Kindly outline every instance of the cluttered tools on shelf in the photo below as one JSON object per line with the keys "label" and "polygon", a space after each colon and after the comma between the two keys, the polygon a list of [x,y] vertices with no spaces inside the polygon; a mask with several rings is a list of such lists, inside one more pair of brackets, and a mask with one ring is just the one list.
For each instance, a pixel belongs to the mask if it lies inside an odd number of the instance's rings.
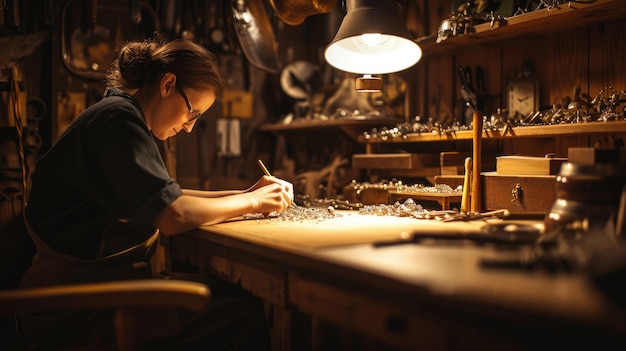
{"label": "cluttered tools on shelf", "polygon": [[[590,101],[586,102],[586,96],[576,94],[579,89],[575,87],[573,97],[566,97],[561,101],[554,102],[550,108],[537,110],[516,119],[506,119],[502,111],[490,116],[483,116],[482,130],[501,135],[511,134],[509,135],[519,134],[519,127],[566,125],[586,125],[590,126],[596,123],[602,123],[626,120],[626,90],[617,90],[609,85],[601,89]],[[459,132],[472,130],[473,126],[459,121],[445,122],[415,116],[412,120],[398,123],[394,126],[382,126],[363,132],[362,137],[364,141],[373,142],[377,141],[390,142],[406,140],[415,135],[437,134],[442,135],[454,135]]]}

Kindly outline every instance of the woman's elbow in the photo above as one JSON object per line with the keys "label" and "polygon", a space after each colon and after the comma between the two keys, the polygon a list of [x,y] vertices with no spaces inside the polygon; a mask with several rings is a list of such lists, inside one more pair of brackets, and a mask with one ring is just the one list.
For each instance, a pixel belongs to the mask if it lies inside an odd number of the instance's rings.
{"label": "woman's elbow", "polygon": [[185,219],[184,214],[177,209],[173,204],[171,204],[158,214],[153,223],[156,228],[164,235],[169,236],[179,234],[191,230],[194,226],[188,223]]}

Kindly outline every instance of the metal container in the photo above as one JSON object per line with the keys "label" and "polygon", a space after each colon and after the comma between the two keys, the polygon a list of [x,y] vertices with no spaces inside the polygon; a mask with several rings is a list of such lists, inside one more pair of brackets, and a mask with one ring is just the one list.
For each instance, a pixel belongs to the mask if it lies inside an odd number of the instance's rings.
{"label": "metal container", "polygon": [[604,229],[608,224],[612,225],[619,207],[622,190],[626,184],[626,166],[617,164],[577,164],[568,162],[563,164],[556,179],[555,186],[556,199],[545,220],[546,231],[560,229],[566,232],[574,232],[578,233],[589,231],[593,228]]}

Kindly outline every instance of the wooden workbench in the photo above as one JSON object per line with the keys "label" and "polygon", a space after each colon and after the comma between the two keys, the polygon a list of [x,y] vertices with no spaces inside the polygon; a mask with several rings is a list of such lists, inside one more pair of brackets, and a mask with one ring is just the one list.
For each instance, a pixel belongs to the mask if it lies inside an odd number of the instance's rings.
{"label": "wooden workbench", "polygon": [[273,308],[273,349],[278,350],[326,349],[312,337],[306,346],[294,333],[293,327],[302,315],[381,342],[408,350],[520,349],[599,345],[606,342],[624,342],[626,330],[626,312],[609,301],[583,274],[552,274],[511,269],[484,269],[480,263],[484,258],[516,258],[519,252],[495,247],[464,244],[444,245],[421,244],[373,245],[378,242],[401,241],[415,232],[443,233],[480,231],[484,221],[447,223],[403,217],[360,215],[356,212],[343,211],[341,217],[319,221],[282,222],[274,219],[238,220],[201,228],[191,233],[173,237],[169,243],[172,258],[192,265],[236,284],[258,296]]}

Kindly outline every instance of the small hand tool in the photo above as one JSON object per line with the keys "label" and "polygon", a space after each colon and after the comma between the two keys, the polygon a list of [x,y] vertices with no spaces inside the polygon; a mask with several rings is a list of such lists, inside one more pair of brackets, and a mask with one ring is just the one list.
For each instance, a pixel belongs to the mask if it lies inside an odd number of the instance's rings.
{"label": "small hand tool", "polygon": [[461,94],[465,103],[465,119],[464,123],[468,124],[471,122],[472,114],[476,111],[477,105],[477,96],[476,92],[473,87],[472,82],[471,71],[469,67],[459,67],[459,77],[461,88]]}
{"label": "small hand tool", "polygon": [[465,171],[464,176],[463,189],[461,203],[461,212],[466,213],[470,211],[471,182],[472,166],[472,157],[466,157],[464,164],[464,169]]}
{"label": "small hand tool", "polygon": [[504,218],[509,217],[510,213],[507,209],[501,209],[499,210],[495,210],[491,211],[483,212],[472,211],[464,213],[458,213],[457,215],[451,216],[442,220],[444,222],[463,221],[467,221],[480,220],[494,218]]}
{"label": "small hand tool", "polygon": [[413,232],[410,237],[394,240],[373,242],[373,246],[380,247],[407,244],[418,244],[425,241],[429,242],[444,241],[442,242],[468,240],[477,244],[492,244],[516,246],[534,244],[539,238],[541,234],[541,230],[537,227],[531,224],[507,222],[488,224],[481,228],[479,232]]}
{"label": "small hand tool", "polygon": [[473,143],[472,170],[471,203],[471,211],[480,213],[482,205],[481,203],[482,199],[481,172],[481,159],[482,136],[483,126],[483,114],[479,111],[475,111],[473,115]]}
{"label": "small hand tool", "polygon": [[271,177],[272,176],[271,174],[262,161],[259,158],[258,163],[260,167],[264,173],[266,175]]}

